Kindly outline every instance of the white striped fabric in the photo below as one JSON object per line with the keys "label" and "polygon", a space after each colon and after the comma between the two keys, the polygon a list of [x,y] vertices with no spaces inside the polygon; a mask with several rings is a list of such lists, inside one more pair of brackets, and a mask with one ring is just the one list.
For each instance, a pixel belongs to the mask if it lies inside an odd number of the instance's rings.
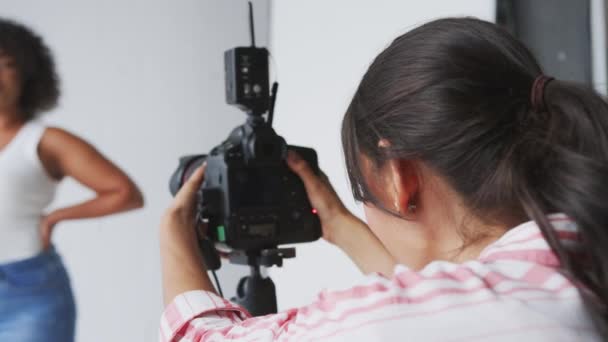
{"label": "white striped fabric", "polygon": [[[518,339],[525,341],[600,341],[584,309],[577,288],[558,271],[559,264],[534,222],[528,222],[510,230],[500,239],[486,248],[477,260],[459,264],[441,261],[431,263],[417,273],[400,264],[390,279],[377,274],[368,275],[358,284],[348,289],[321,292],[316,301],[308,306],[262,317],[252,317],[241,307],[207,291],[192,291],[179,295],[165,310],[161,319],[160,341],[317,341],[321,340],[338,341],[512,341]],[[563,215],[551,215],[550,218],[561,239],[577,243],[576,226]]]}

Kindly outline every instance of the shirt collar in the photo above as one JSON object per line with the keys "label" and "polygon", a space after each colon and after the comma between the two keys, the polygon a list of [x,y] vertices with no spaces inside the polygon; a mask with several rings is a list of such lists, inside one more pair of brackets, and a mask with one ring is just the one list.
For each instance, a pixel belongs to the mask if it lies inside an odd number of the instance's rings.
{"label": "shirt collar", "polygon": [[[529,221],[513,228],[506,232],[503,236],[493,243],[489,245],[480,253],[479,260],[483,262],[491,262],[501,260],[516,260],[527,261],[554,267],[559,267],[559,260],[544,238],[540,229],[534,221]],[[565,244],[580,244],[580,239],[576,225],[569,217],[563,214],[553,214],[548,216],[550,222],[553,226],[560,240]]]}

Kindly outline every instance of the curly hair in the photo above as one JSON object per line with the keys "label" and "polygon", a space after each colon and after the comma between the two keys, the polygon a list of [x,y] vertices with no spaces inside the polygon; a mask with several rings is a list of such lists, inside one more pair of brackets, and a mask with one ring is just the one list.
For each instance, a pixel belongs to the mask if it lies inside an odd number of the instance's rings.
{"label": "curly hair", "polygon": [[21,96],[19,102],[21,118],[25,121],[29,121],[44,111],[54,108],[57,104],[60,93],[59,86],[59,79],[56,72],[53,57],[50,50],[45,44],[41,37],[23,25],[8,19],[0,18],[0,52],[14,58],[21,81]]}

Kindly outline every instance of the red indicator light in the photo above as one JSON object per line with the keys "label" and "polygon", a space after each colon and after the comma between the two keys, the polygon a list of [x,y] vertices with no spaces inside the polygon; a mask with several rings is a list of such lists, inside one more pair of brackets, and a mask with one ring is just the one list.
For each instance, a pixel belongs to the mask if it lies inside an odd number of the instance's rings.
{"label": "red indicator light", "polygon": [[312,213],[316,215],[318,213],[317,209],[313,208],[312,211]]}

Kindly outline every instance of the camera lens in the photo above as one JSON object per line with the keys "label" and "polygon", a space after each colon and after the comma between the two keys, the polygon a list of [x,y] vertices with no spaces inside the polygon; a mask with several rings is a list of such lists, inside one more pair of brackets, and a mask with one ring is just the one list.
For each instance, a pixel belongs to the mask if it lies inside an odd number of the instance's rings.
{"label": "camera lens", "polygon": [[170,179],[169,186],[171,194],[174,195],[177,193],[182,186],[184,182],[188,180],[195,170],[204,163],[206,159],[206,155],[194,155],[192,156],[185,156],[180,158],[178,167],[173,174]]}

